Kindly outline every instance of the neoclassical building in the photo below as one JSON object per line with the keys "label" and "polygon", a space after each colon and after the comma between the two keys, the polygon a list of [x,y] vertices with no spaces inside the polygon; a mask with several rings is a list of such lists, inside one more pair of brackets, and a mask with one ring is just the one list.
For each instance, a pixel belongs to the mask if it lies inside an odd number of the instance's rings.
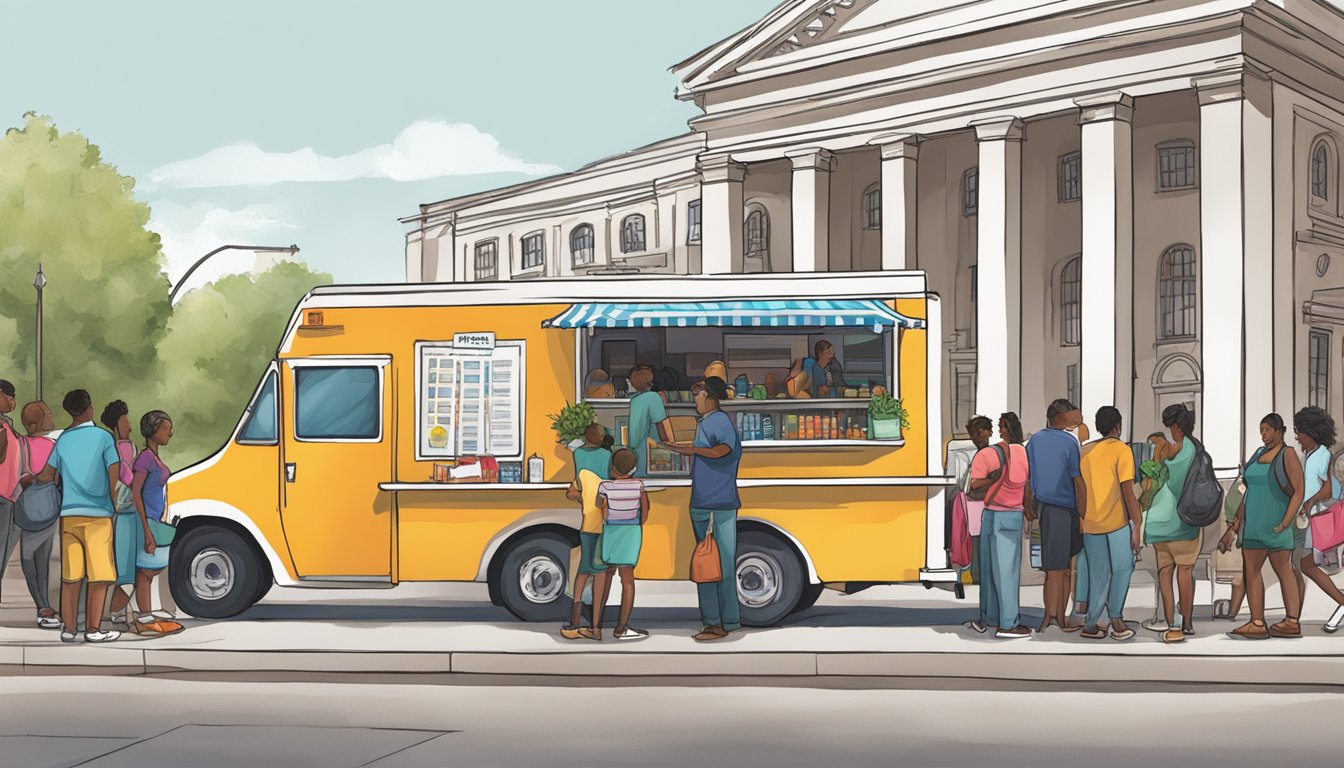
{"label": "neoclassical building", "polygon": [[424,205],[406,221],[408,281],[471,281],[623,275],[919,269],[943,298],[945,429],[956,433],[972,413],[1019,412],[1027,430],[1041,429],[1048,400],[1065,395],[1091,411],[1117,403],[1133,441],[1160,427],[1159,412],[1170,403],[1192,403],[1215,464],[1230,472],[1258,443],[1259,418],[1316,403],[1344,417],[1344,217],[1339,180],[1344,128],[1344,6],[1323,0],[978,0],[788,0],[756,24],[676,65],[680,96],[702,110],[688,133],[551,178]]}

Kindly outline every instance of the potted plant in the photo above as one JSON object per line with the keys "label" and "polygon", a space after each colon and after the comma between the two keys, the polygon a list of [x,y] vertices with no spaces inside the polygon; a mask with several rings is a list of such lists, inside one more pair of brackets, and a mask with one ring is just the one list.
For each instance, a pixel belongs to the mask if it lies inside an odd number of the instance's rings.
{"label": "potted plant", "polygon": [[549,415],[552,424],[552,428],[556,433],[558,442],[567,446],[572,450],[582,445],[585,430],[588,426],[596,421],[596,412],[592,405],[586,402],[574,404],[567,403],[558,414]]}
{"label": "potted plant", "polygon": [[908,414],[901,400],[883,392],[872,397],[868,405],[869,437],[873,439],[891,440],[900,438],[903,430],[909,428]]}

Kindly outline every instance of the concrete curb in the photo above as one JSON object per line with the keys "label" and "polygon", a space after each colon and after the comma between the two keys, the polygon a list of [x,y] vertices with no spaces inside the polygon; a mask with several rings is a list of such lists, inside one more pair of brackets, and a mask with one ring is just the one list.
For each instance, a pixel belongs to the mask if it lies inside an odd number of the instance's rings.
{"label": "concrete curb", "polygon": [[1058,682],[1153,682],[1202,685],[1218,682],[1252,685],[1344,686],[1344,655],[1240,656],[1019,653],[927,652],[501,652],[275,651],[147,649],[74,646],[0,647],[0,671],[16,672],[70,669],[90,670],[97,674],[139,675],[172,672],[298,672],[344,674],[452,674],[578,677],[900,677]]}

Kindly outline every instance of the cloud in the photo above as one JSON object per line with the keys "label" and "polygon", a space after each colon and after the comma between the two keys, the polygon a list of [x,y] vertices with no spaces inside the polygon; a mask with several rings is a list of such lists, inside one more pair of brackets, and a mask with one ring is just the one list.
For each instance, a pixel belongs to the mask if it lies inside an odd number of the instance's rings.
{"label": "cloud", "polygon": [[412,123],[389,144],[377,145],[352,154],[337,156],[320,155],[310,147],[287,153],[265,151],[251,141],[222,146],[195,158],[170,163],[149,172],[149,187],[188,188],[270,185],[285,182],[330,182],[382,177],[398,181],[416,181],[443,177],[503,173],[516,173],[535,176],[561,172],[558,166],[525,162],[505,152],[494,137],[467,124],[428,119]]}
{"label": "cloud", "polygon": [[[260,204],[250,205],[238,210],[228,210],[206,202],[187,206],[161,200],[152,204],[153,215],[147,227],[159,234],[167,261],[167,274],[175,285],[192,264],[207,253],[225,244],[268,245],[287,245],[296,226],[284,220],[284,214],[277,207]],[[275,263],[278,254],[256,254],[246,251],[229,251],[218,254],[195,272],[185,290],[203,285],[224,275],[261,270]]]}

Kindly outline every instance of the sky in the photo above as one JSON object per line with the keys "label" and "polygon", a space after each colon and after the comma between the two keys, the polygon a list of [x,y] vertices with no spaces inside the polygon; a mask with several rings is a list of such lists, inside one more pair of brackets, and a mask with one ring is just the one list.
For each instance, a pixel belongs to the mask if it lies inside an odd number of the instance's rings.
{"label": "sky", "polygon": [[[396,219],[416,214],[420,204],[539,178],[684,132],[697,108],[675,99],[671,65],[763,18],[779,0],[452,0],[369,3],[279,1],[94,3],[51,0],[0,0],[0,45],[7,73],[0,80],[0,127],[20,126],[25,111],[50,115],[62,131],[78,130],[101,148],[103,157],[136,180],[135,194],[152,207],[151,228],[163,237],[170,278],[177,280],[196,258],[221,244],[300,245],[302,261],[342,282],[404,281],[404,226]],[[223,273],[257,268],[253,253],[224,253],[194,275],[187,289]]]}

